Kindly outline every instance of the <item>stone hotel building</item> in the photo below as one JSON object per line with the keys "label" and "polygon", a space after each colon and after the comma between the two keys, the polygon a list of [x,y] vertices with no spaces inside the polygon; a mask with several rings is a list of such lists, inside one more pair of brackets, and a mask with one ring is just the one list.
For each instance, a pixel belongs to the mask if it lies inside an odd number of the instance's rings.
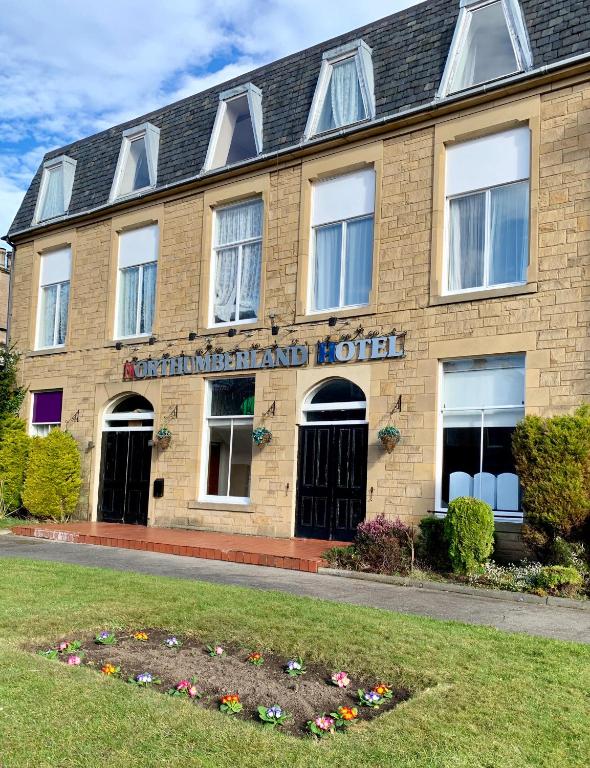
{"label": "stone hotel building", "polygon": [[[408,520],[445,510],[452,497],[472,494],[492,504],[499,527],[515,530],[522,521],[519,484],[511,454],[511,433],[524,414],[552,414],[571,410],[590,396],[590,7],[586,0],[429,0],[116,127],[48,153],[32,182],[7,238],[14,248],[10,339],[22,353],[21,376],[29,391],[24,407],[32,434],[43,435],[56,426],[70,430],[80,446],[84,478],[80,517],[95,520],[277,536],[350,540],[359,521],[382,513]],[[385,426],[397,426],[402,437],[391,453],[383,449],[377,434]],[[156,434],[164,427],[172,433],[169,445]]]}

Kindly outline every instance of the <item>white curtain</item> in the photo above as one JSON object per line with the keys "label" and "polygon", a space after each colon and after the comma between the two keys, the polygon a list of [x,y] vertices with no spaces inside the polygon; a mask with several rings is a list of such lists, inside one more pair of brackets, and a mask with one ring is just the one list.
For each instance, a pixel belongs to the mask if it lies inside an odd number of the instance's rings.
{"label": "white curtain", "polygon": [[56,342],[58,344],[64,344],[66,339],[68,317],[69,297],[69,292],[70,286],[69,282],[65,282],[59,285],[59,298],[60,300],[59,309],[58,332]]}
{"label": "white curtain", "polygon": [[448,290],[455,291],[482,286],[484,282],[485,213],[485,193],[477,193],[472,195],[451,199],[449,209],[449,245],[448,268]]}
{"label": "white curtain", "polygon": [[140,317],[140,333],[151,333],[153,325],[153,320],[155,304],[157,266],[156,262],[143,265],[143,278]]}
{"label": "white curtain", "polygon": [[491,247],[490,284],[496,284],[526,282],[526,276],[528,263],[529,181],[492,189],[491,194]]}
{"label": "white curtain", "polygon": [[315,235],[315,310],[322,310],[334,308],[340,306],[340,285],[342,238],[342,223],[316,228]]}
{"label": "white curtain", "polygon": [[43,220],[53,218],[62,215],[64,211],[63,168],[59,166],[48,171],[45,193],[45,197],[40,218]]}
{"label": "white curtain", "polygon": [[237,247],[222,249],[217,252],[215,275],[215,291],[214,314],[216,322],[228,322],[235,320],[236,302],[237,278],[237,271],[239,248]]}
{"label": "white curtain", "polygon": [[137,309],[139,274],[139,267],[136,266],[121,270],[120,275],[119,318],[119,336],[132,336],[137,334]]}
{"label": "white curtain", "polygon": [[357,58],[353,57],[333,65],[330,79],[317,129],[320,132],[356,122],[363,119],[366,115],[361,92],[356,62]]}
{"label": "white curtain", "polygon": [[258,313],[259,301],[261,270],[261,243],[252,243],[243,245],[242,252],[241,274],[240,285],[240,296],[238,300],[239,308],[239,320],[256,318]]}
{"label": "white curtain", "polygon": [[42,288],[41,299],[41,310],[40,314],[41,324],[39,343],[41,347],[47,347],[54,346],[55,342],[54,336],[55,320],[55,316],[57,304],[57,297],[58,285],[51,285]]}
{"label": "white curtain", "polygon": [[349,222],[347,226],[346,245],[346,260],[344,294],[344,301],[345,305],[368,304],[372,278],[373,224],[373,218]]}
{"label": "white curtain", "polygon": [[230,244],[235,244],[248,239],[262,237],[262,224],[263,204],[261,200],[255,200],[242,204],[220,209],[216,212],[216,246],[222,246]]}

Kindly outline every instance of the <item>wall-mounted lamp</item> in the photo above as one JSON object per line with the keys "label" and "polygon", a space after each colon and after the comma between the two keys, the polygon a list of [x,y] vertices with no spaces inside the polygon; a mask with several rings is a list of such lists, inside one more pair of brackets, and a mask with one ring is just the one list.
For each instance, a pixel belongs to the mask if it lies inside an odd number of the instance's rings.
{"label": "wall-mounted lamp", "polygon": [[117,341],[115,345],[116,350],[121,350],[123,345],[121,341]]}
{"label": "wall-mounted lamp", "polygon": [[234,337],[237,333],[236,329],[234,328],[230,328],[227,334],[229,338]]}
{"label": "wall-mounted lamp", "polygon": [[337,318],[335,317],[331,317],[328,319],[328,323],[329,327],[333,327],[335,326],[337,322]]}
{"label": "wall-mounted lamp", "polygon": [[156,337],[154,336],[150,336],[149,340],[149,344],[152,345],[154,345],[156,341]]}
{"label": "wall-mounted lamp", "polygon": [[279,333],[280,328],[276,325],[272,325],[271,328],[271,333],[273,336],[277,336]]}
{"label": "wall-mounted lamp", "polygon": [[188,339],[189,341],[193,341],[196,340],[197,336],[197,333],[193,331],[191,331],[190,333],[189,331]]}

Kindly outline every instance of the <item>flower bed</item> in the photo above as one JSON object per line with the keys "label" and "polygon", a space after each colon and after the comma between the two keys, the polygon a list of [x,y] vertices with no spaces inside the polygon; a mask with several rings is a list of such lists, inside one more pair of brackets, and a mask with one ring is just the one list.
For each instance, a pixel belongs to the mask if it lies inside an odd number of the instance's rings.
{"label": "flower bed", "polygon": [[[390,687],[377,678],[373,680],[360,678],[337,669],[331,670],[298,657],[281,658],[256,649],[210,643],[154,629],[142,630],[148,639],[137,641],[135,632],[112,632],[117,642],[106,644],[99,642],[100,633],[84,638],[67,638],[51,646],[35,649],[39,654],[67,665],[73,648],[80,660],[79,665],[93,668],[99,674],[118,679],[117,684],[134,684],[141,696],[141,688],[150,688],[241,719],[251,720],[259,725],[310,738],[321,738],[316,729],[309,726],[325,716],[335,720],[335,729],[326,731],[327,736],[354,729],[355,721],[375,718],[410,697],[410,692],[402,688]],[[365,705],[359,701],[359,691],[381,691],[378,707]],[[258,653],[264,664],[253,663],[251,657]],[[174,636],[178,643],[171,646],[165,641]],[[223,648],[223,653],[211,653],[216,647]],[[341,686],[336,680],[347,683]]]}

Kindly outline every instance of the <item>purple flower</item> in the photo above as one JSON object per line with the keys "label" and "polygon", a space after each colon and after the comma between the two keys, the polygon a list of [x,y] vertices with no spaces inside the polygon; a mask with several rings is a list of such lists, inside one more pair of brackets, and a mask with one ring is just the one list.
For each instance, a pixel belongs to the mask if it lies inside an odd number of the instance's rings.
{"label": "purple flower", "polygon": [[275,705],[269,708],[268,708],[266,712],[268,717],[271,718],[277,719],[281,717],[283,713],[281,708],[279,706]]}
{"label": "purple flower", "polygon": [[287,664],[287,668],[290,670],[301,670],[302,666],[300,663],[294,660],[290,660]]}
{"label": "purple flower", "polygon": [[364,693],[364,698],[367,702],[372,703],[377,703],[381,698],[378,694],[372,691],[369,691]]}
{"label": "purple flower", "polygon": [[141,683],[148,684],[152,682],[153,677],[151,673],[145,672],[147,673],[142,673],[137,675],[135,680],[139,683]]}
{"label": "purple flower", "polygon": [[107,631],[103,631],[99,634],[99,638],[104,639],[110,638],[109,637],[111,633]]}
{"label": "purple flower", "polygon": [[179,645],[179,643],[178,639],[174,636],[170,637],[165,640],[165,645],[170,648],[175,647]]}

